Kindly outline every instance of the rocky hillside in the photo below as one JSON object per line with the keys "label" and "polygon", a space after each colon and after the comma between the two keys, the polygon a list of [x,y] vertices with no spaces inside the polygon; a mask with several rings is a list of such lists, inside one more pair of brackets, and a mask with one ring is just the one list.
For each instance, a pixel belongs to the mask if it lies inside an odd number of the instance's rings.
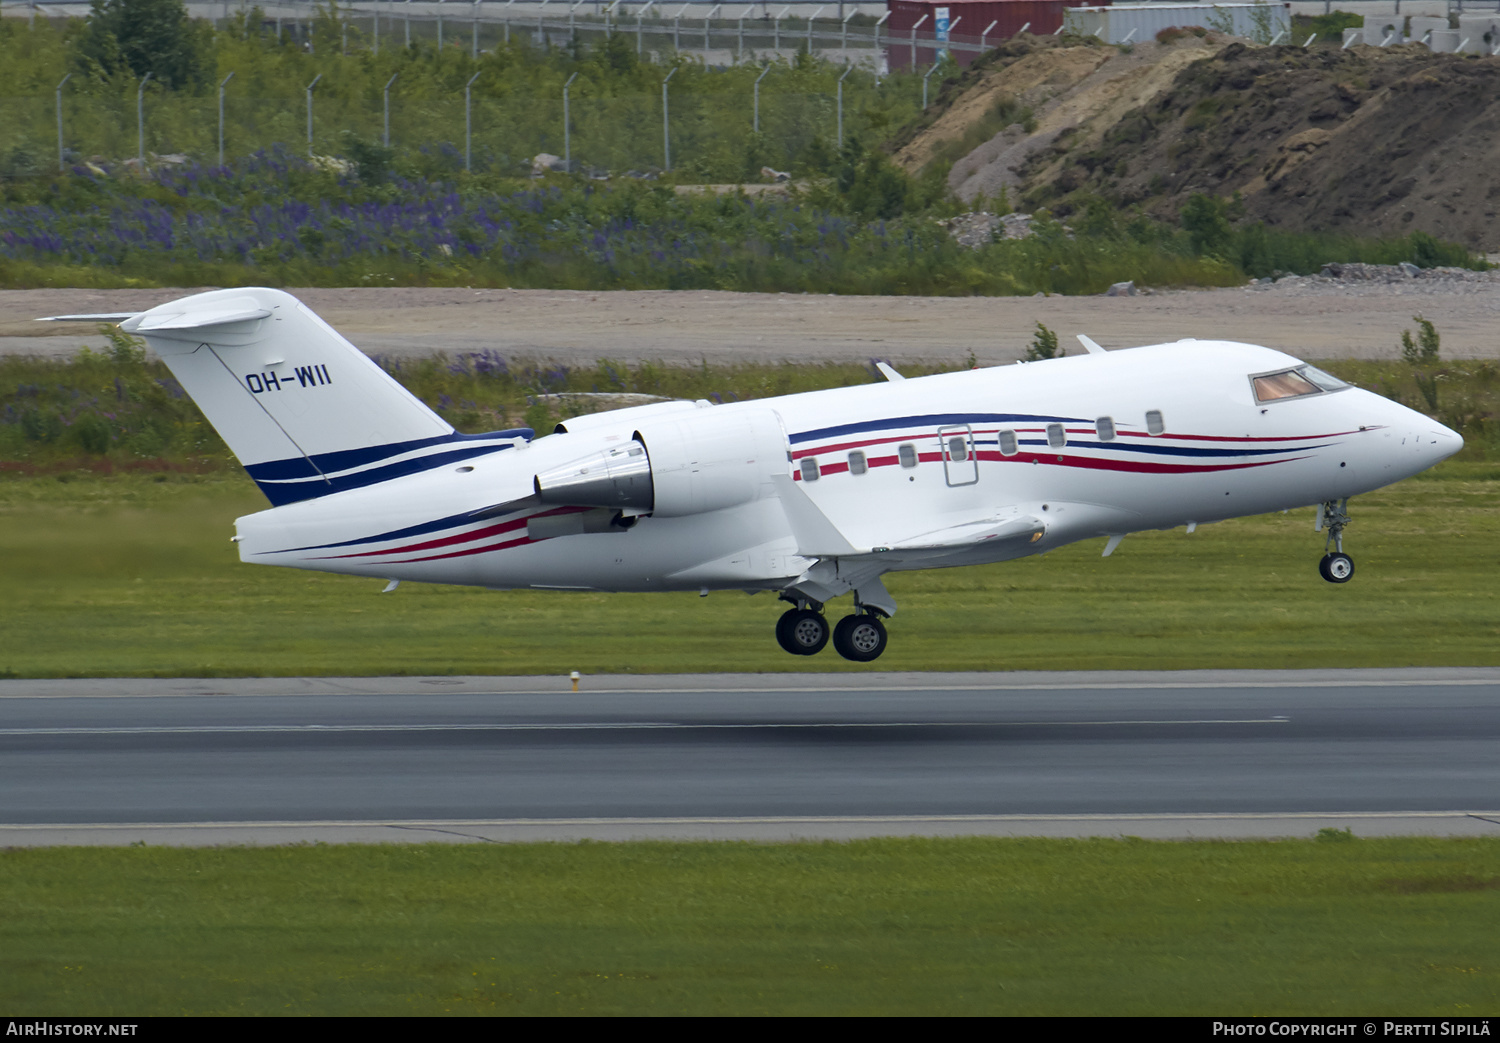
{"label": "rocky hillside", "polygon": [[[1400,235],[1420,230],[1488,252],[1500,251],[1500,60],[1433,54],[1423,47],[1253,47],[1209,33],[1165,45],[1149,42],[1128,53],[1098,44],[1069,46],[1050,40],[1019,41],[985,68],[972,71],[943,98],[933,122],[901,145],[895,159],[914,172],[936,159],[954,158],[949,184],[965,198],[996,197],[1003,186],[1013,206],[1046,206],[1065,216],[1087,194],[1170,219],[1190,194],[1242,195],[1247,217],[1270,225],[1371,235]],[[976,128],[986,132],[998,115],[1015,119],[969,149]]]}

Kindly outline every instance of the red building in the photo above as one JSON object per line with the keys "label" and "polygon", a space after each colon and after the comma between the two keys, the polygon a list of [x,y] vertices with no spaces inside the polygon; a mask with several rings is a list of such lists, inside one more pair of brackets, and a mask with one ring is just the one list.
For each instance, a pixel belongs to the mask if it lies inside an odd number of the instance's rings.
{"label": "red building", "polygon": [[967,65],[985,50],[1025,29],[1033,35],[1053,35],[1061,28],[1064,8],[1081,5],[1084,0],[970,0],[888,0],[889,17],[882,29],[882,37],[889,39],[887,55],[891,68],[930,67],[945,49],[959,64]]}

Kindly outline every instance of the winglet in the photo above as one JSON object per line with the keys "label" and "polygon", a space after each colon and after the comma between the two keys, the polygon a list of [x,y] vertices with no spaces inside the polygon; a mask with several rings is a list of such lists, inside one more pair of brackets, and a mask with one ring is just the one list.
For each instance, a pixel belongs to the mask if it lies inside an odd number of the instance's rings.
{"label": "winglet", "polygon": [[877,361],[875,365],[878,371],[889,381],[904,381],[906,378],[887,363]]}
{"label": "winglet", "polygon": [[1082,334],[1077,334],[1077,339],[1090,354],[1105,354],[1105,349],[1089,337]]}

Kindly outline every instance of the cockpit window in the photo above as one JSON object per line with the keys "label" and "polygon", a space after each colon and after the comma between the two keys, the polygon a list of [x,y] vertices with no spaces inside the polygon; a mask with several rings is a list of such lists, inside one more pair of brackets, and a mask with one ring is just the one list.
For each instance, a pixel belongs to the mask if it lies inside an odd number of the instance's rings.
{"label": "cockpit window", "polygon": [[1311,367],[1304,367],[1297,369],[1252,377],[1252,381],[1257,401],[1266,402],[1317,394],[1326,390],[1308,378],[1304,371]]}
{"label": "cockpit window", "polygon": [[1336,377],[1312,366],[1308,365],[1301,368],[1300,373],[1324,391],[1335,391],[1350,387],[1350,385]]}

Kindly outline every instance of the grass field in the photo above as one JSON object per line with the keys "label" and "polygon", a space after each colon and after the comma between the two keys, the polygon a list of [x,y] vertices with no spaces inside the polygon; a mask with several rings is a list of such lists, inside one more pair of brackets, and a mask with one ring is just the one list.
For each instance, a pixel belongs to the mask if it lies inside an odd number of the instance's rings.
{"label": "grass field", "polygon": [[[0,602],[0,674],[7,676],[153,676],[602,673],[866,670],[830,654],[796,660],[777,649],[771,630],[782,607],[769,595],[617,594],[488,591],[410,583],[382,596],[382,581],[241,565],[229,540],[232,518],[266,506],[251,484],[239,475],[60,475],[0,480],[0,549],[6,591]],[[1432,472],[1355,500],[1347,542],[1360,570],[1350,585],[1328,585],[1315,573],[1323,542],[1306,510],[1127,538],[1112,558],[1100,559],[1101,541],[1087,541],[1040,557],[993,566],[892,575],[888,585],[901,606],[881,669],[920,670],[1271,668],[1498,664],[1500,660],[1500,598],[1493,578],[1500,537],[1500,471],[1494,463],[1450,461]]]}
{"label": "grass field", "polygon": [[1500,840],[1363,840],[1337,834],[1326,840],[1251,844],[968,839],[772,845],[631,843],[578,845],[318,847],[189,850],[156,848],[7,850],[0,853],[0,1007],[29,1015],[276,1014],[904,1014],[1493,1015],[1500,1011]]}

